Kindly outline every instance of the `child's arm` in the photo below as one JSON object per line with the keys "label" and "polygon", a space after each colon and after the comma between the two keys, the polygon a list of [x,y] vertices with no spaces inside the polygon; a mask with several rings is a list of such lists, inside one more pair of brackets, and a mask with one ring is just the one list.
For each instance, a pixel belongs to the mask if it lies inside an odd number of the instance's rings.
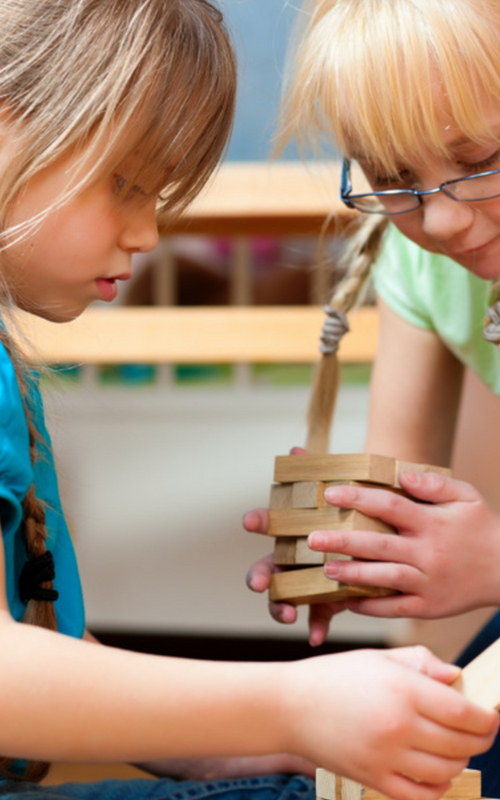
{"label": "child's arm", "polygon": [[[241,756],[226,757],[161,759],[156,761],[150,761],[134,764],[138,767],[157,776],[168,776],[186,780],[211,780],[223,778],[236,778],[279,773],[296,774],[302,774],[315,777],[316,766],[306,759],[288,754],[273,754],[253,757]],[[100,644],[99,640],[86,629],[83,638],[87,641]]]}
{"label": "child's arm", "polygon": [[463,367],[433,332],[419,328],[407,322],[382,301],[378,301],[379,331],[378,347],[370,384],[369,420],[366,447],[367,452],[390,456],[415,463],[423,463],[449,466],[460,400],[463,376]]}
{"label": "child's arm", "polygon": [[7,756],[47,760],[140,762],[165,758],[249,756],[288,752],[368,784],[400,800],[436,800],[466,764],[469,756],[490,748],[497,726],[497,715],[474,705],[448,686],[458,672],[420,648],[386,652],[361,651],[282,664],[209,662],[144,655],[102,646],[13,621],[7,607],[2,562],[0,573],[0,695],[2,703],[0,751]]}

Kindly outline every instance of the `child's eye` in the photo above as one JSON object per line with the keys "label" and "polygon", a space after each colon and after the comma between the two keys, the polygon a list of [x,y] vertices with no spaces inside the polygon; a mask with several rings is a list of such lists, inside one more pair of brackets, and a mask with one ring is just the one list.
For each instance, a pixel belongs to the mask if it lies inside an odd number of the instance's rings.
{"label": "child's eye", "polygon": [[375,191],[395,190],[412,188],[412,184],[414,183],[414,178],[407,170],[403,170],[395,175],[384,176],[378,175],[367,175],[370,184]]}
{"label": "child's eye", "polygon": [[119,174],[114,174],[113,178],[117,193],[127,198],[136,197],[143,198],[147,198],[149,197],[142,188],[142,187],[136,184],[130,186],[128,180]]}
{"label": "child's eye", "polygon": [[500,148],[492,154],[487,158],[477,162],[471,163],[467,163],[465,165],[470,172],[481,172],[496,168],[498,166],[500,166]]}
{"label": "child's eye", "polygon": [[117,174],[114,174],[113,177],[114,184],[116,189],[117,189],[117,192],[121,194],[125,189],[127,182],[125,178]]}

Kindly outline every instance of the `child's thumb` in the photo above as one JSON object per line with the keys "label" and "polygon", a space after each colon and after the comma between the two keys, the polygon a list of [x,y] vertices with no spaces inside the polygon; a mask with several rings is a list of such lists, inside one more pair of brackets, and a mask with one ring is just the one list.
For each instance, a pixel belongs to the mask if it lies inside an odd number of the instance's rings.
{"label": "child's thumb", "polygon": [[395,649],[389,652],[391,658],[401,664],[442,683],[449,684],[453,683],[458,677],[460,673],[460,668],[452,664],[443,661],[422,645]]}

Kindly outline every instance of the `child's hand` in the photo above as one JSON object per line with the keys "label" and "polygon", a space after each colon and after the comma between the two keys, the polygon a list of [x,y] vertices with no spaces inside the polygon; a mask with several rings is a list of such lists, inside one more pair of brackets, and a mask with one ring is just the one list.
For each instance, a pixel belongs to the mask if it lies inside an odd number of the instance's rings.
{"label": "child's hand", "polygon": [[[332,603],[314,604],[309,607],[309,641],[312,646],[318,646],[324,643],[328,632],[330,620],[333,616],[346,608],[346,603]],[[260,593],[266,592],[269,588],[271,576],[280,569],[274,562],[273,555],[271,554],[254,563],[247,573],[246,580],[247,586],[253,591]],[[243,519],[243,525],[247,531],[253,533],[266,534],[268,526],[268,510],[260,508],[247,512]],[[268,607],[271,615],[276,621],[285,624],[292,624],[297,621],[298,612],[295,606],[285,603],[270,603]],[[306,453],[304,448],[295,447],[290,450],[290,455]]]}
{"label": "child's hand", "polygon": [[[346,603],[332,603],[314,604],[309,607],[309,641],[312,646],[319,646],[325,641],[330,621],[333,616],[346,608]],[[271,554],[253,564],[247,574],[246,579],[247,586],[253,591],[263,593],[268,590],[272,574],[280,569],[274,562],[273,555]],[[256,509],[246,513],[243,520],[244,528],[250,532],[265,534],[267,529],[268,521],[267,509]],[[297,621],[298,612],[295,606],[285,603],[275,603],[269,602],[269,609],[271,616],[277,621],[284,624],[292,624]]]}
{"label": "child's hand", "polygon": [[348,554],[357,559],[366,559],[374,561],[333,561],[325,565],[325,573],[336,580],[351,584],[388,587],[401,594],[382,598],[349,600],[346,605],[355,612],[374,616],[432,618],[455,615],[474,608],[500,604],[500,518],[471,485],[434,473],[423,474],[403,473],[400,477],[401,484],[407,492],[425,503],[418,503],[382,489],[345,486],[330,488],[324,493],[328,502],[339,507],[357,509],[370,516],[379,517],[399,530],[399,535],[354,531],[350,532],[334,531],[314,532],[308,539],[311,549]]}
{"label": "child's hand", "polygon": [[284,683],[282,701],[286,704],[291,737],[289,746],[332,772],[343,774],[398,800],[435,800],[449,788],[449,782],[466,767],[470,756],[486,750],[492,745],[498,725],[498,715],[473,704],[448,685],[458,677],[458,668],[441,662],[422,646],[386,651],[357,651],[293,662]]}

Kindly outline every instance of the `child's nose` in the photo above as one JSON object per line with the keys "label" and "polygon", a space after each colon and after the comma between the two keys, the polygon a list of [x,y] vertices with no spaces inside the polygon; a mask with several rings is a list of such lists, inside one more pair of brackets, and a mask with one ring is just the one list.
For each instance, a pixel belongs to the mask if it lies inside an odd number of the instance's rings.
{"label": "child's nose", "polygon": [[437,241],[445,242],[467,230],[472,225],[474,213],[471,207],[467,203],[454,200],[447,196],[442,192],[423,197],[423,231],[431,238]]}
{"label": "child's nose", "polygon": [[120,239],[120,247],[125,250],[131,253],[138,252],[148,252],[153,250],[157,247],[159,240],[159,236],[156,215],[156,199],[141,208],[135,208],[127,215]]}

